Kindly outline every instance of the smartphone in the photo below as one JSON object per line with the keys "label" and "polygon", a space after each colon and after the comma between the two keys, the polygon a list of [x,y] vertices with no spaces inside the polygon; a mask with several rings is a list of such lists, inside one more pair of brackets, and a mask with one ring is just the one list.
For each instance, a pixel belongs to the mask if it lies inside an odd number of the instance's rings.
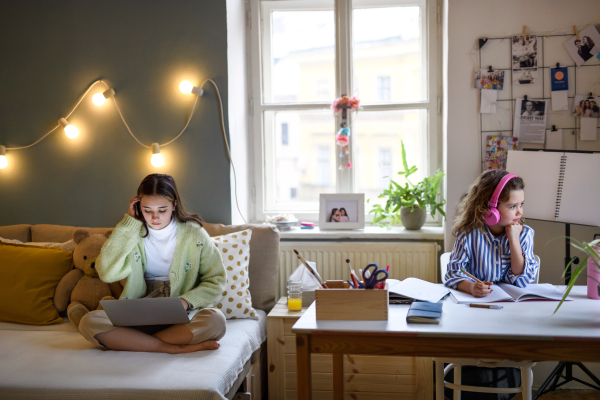
{"label": "smartphone", "polygon": [[142,220],[141,206],[140,204],[141,202],[137,201],[139,202],[135,203],[135,215],[138,220]]}

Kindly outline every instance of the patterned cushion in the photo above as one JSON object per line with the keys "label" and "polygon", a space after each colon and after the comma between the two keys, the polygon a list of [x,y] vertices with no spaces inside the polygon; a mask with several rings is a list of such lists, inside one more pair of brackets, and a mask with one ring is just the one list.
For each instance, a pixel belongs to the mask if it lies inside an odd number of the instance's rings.
{"label": "patterned cushion", "polygon": [[249,287],[249,283],[248,268],[250,256],[250,242],[252,230],[248,229],[243,231],[237,232],[222,236],[212,237],[214,244],[218,248],[223,260],[227,273],[227,284],[221,298],[216,300],[215,306],[221,310],[227,319],[247,318],[258,319],[255,309],[252,306],[252,302]]}

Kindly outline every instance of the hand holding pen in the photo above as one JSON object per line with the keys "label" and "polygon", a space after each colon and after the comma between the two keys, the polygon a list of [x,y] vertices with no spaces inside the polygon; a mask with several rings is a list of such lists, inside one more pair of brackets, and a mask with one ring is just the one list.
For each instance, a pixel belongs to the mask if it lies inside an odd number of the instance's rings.
{"label": "hand holding pen", "polygon": [[464,274],[476,282],[471,286],[471,294],[475,297],[484,297],[490,294],[493,290],[489,287],[494,283],[490,282],[485,282],[480,280],[471,274],[464,269],[460,269]]}

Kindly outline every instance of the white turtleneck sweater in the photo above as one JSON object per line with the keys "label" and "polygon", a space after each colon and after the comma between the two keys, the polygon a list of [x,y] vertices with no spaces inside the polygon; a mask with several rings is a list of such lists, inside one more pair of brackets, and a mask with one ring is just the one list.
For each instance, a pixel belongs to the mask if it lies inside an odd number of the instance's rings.
{"label": "white turtleneck sweater", "polygon": [[174,217],[169,224],[161,230],[156,230],[149,228],[149,234],[144,240],[144,248],[147,262],[145,278],[149,280],[169,280],[169,272],[173,259],[176,246],[177,230],[177,224]]}

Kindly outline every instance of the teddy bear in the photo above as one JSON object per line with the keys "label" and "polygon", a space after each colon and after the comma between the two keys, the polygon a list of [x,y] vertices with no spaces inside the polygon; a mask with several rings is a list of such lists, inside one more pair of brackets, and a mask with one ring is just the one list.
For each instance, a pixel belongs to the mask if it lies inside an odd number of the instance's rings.
{"label": "teddy bear", "polygon": [[77,329],[83,316],[92,310],[101,309],[98,301],[119,298],[123,290],[122,286],[119,282],[105,283],[99,277],[95,267],[95,262],[104,244],[112,232],[111,230],[105,234],[92,234],[84,229],[77,229],[73,234],[73,239],[76,245],[73,254],[74,269],[67,273],[60,281],[56,289],[54,297],[54,306],[60,313],[67,309],[67,315]]}

